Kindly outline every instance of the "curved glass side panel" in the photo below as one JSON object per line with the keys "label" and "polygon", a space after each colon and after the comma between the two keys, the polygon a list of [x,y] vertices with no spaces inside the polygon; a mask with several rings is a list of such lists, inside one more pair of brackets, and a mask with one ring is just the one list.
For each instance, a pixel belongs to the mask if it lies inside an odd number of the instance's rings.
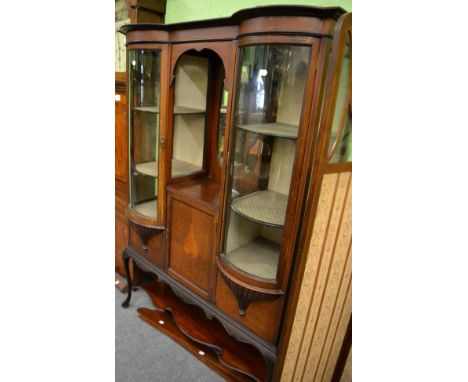
{"label": "curved glass side panel", "polygon": [[225,259],[240,271],[252,276],[265,279],[275,279],[284,231],[285,220],[299,128],[305,86],[309,64],[310,46],[270,45],[255,45],[241,48],[240,53],[237,99],[231,145],[230,182],[232,193],[228,201],[227,220],[224,247]]}
{"label": "curved glass side panel", "polygon": [[352,131],[351,88],[351,42],[349,32],[346,38],[346,42],[341,71],[333,121],[328,150],[328,155],[331,156],[330,163],[352,162]]}
{"label": "curved glass side panel", "polygon": [[130,153],[129,157],[130,175],[130,206],[133,210],[146,217],[153,219],[157,218],[158,165],[159,106],[160,86],[160,51],[134,50],[129,52],[129,137]]}

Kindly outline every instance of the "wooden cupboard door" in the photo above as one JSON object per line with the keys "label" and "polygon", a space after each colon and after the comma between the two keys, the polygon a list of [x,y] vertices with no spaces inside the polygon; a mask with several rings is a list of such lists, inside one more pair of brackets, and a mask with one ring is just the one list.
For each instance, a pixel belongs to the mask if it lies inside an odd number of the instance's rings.
{"label": "wooden cupboard door", "polygon": [[215,229],[215,225],[214,216],[198,209],[170,195],[168,196],[169,223],[169,260],[168,271],[171,275],[193,291],[202,297],[208,299],[210,290],[212,270],[214,265],[213,240]]}

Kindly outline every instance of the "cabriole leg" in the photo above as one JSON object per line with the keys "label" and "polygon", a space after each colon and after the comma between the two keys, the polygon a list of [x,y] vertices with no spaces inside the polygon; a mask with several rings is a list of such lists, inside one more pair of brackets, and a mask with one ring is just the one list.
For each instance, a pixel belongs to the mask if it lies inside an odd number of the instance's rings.
{"label": "cabriole leg", "polygon": [[128,288],[127,296],[126,300],[120,305],[126,309],[129,305],[131,297],[132,291],[132,284],[130,274],[129,264],[130,256],[128,256],[127,252],[124,250],[122,257],[123,262],[124,264],[126,280],[127,280],[127,290]]}

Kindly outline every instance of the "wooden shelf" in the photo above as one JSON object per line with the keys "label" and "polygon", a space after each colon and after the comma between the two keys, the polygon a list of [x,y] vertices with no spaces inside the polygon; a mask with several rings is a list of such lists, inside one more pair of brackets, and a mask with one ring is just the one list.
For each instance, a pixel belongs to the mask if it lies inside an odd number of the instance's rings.
{"label": "wooden shelf", "polygon": [[[188,175],[202,170],[201,166],[194,165],[194,164],[174,159],[172,161],[172,177],[176,177],[184,175]],[[146,162],[135,165],[135,170],[140,173],[146,175],[156,178],[158,177],[158,162],[153,161],[151,162]]]}
{"label": "wooden shelf", "polygon": [[152,219],[156,219],[157,217],[157,199],[134,205],[132,209],[137,212],[143,215]]}
{"label": "wooden shelf", "polygon": [[158,177],[158,162],[154,161],[150,162],[148,162],[140,163],[135,165],[135,170],[140,173],[146,175],[156,178]]}
{"label": "wooden shelf", "polygon": [[[198,344],[197,348],[215,356],[216,363],[207,362],[208,366],[219,372],[221,366],[228,380],[243,381],[253,380],[259,382],[266,381],[266,372],[264,360],[259,351],[252,346],[238,341],[229,335],[220,322],[215,319],[208,319],[203,311],[196,306],[184,303],[168,286],[158,281],[154,281],[150,283],[141,285],[148,294],[156,308],[156,311],[145,308],[138,309],[140,317],[162,331],[169,330],[174,333],[173,338],[182,345],[186,345],[184,338]],[[170,312],[172,317],[166,316],[161,315],[162,312]],[[164,321],[162,325],[158,320]],[[179,330],[183,336],[178,335]]]}
{"label": "wooden shelf", "polygon": [[262,237],[258,237],[252,241],[226,254],[226,259],[235,267],[249,274],[266,279],[276,279],[277,267],[280,251],[280,245]]}
{"label": "wooden shelf", "polygon": [[188,107],[182,106],[174,106],[173,114],[178,115],[197,114],[205,114],[206,112],[206,110]]}
{"label": "wooden shelf", "polygon": [[282,138],[293,139],[297,139],[299,130],[298,126],[282,123],[277,122],[273,123],[251,124],[238,125],[238,128],[250,132],[278,137]]}
{"label": "wooden shelf", "polygon": [[159,114],[159,107],[155,106],[151,106],[149,107],[134,107],[133,110],[136,111],[147,112],[152,113]]}
{"label": "wooden shelf", "polygon": [[228,381],[245,382],[252,382],[252,379],[226,367],[221,363],[213,350],[207,346],[196,342],[185,335],[177,326],[172,316],[171,312],[161,312],[157,310],[153,310],[146,308],[138,308],[138,314],[140,318],[156,329],[165,334],[188,351],[195,357]]}
{"label": "wooden shelf", "polygon": [[232,200],[231,207],[235,212],[244,217],[255,222],[275,227],[284,227],[285,218],[288,200],[288,196],[269,190],[262,191],[258,191],[235,198]]}
{"label": "wooden shelf", "polygon": [[[174,108],[173,113],[177,115],[188,114],[205,114],[206,110],[201,109],[182,106],[174,106]],[[150,106],[146,107],[134,107],[133,110],[136,111],[146,112],[158,114],[160,113],[160,111],[159,107],[155,106]]]}
{"label": "wooden shelf", "polygon": [[172,172],[171,176],[176,177],[193,174],[202,170],[202,167],[186,162],[173,158],[172,161]]}

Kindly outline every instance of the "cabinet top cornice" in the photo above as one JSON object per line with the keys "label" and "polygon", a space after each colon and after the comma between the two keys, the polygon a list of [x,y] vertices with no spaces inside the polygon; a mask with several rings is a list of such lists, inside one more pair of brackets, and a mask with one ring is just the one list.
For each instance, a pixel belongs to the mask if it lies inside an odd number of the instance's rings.
{"label": "cabinet top cornice", "polygon": [[124,34],[133,31],[140,31],[149,30],[170,32],[180,30],[238,25],[242,22],[253,18],[262,17],[286,16],[293,17],[313,17],[323,19],[331,18],[336,20],[347,11],[340,7],[325,7],[285,5],[271,5],[269,6],[261,6],[239,10],[230,17],[201,20],[169,24],[150,23],[128,24],[121,27],[119,31]]}

